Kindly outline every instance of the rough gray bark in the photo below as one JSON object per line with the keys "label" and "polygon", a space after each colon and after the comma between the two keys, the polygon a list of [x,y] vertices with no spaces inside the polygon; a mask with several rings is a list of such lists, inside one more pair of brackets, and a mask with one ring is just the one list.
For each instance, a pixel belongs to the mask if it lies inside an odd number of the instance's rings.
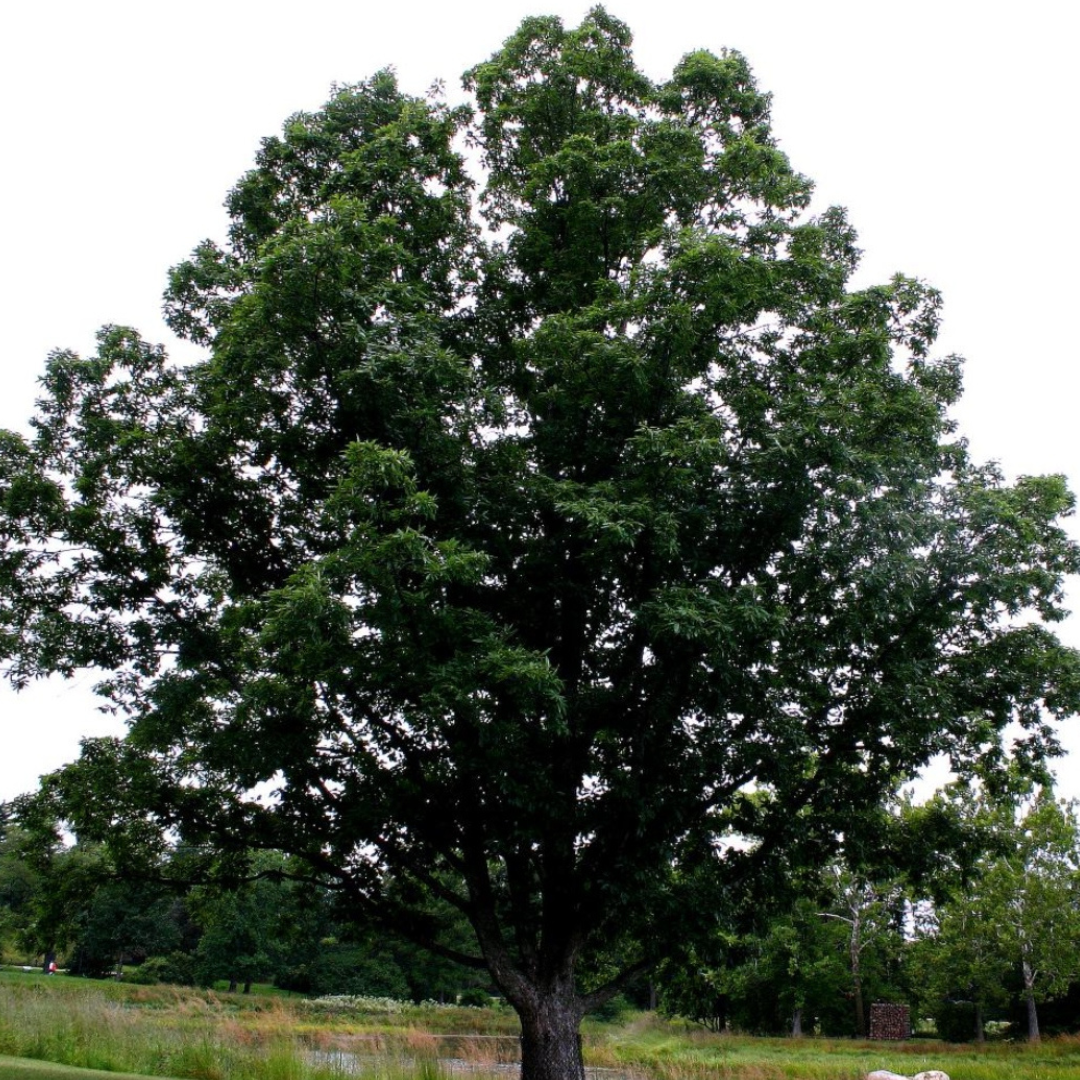
{"label": "rough gray bark", "polygon": [[1022,966],[1026,1001],[1028,1024],[1028,1038],[1030,1042],[1039,1042],[1041,1039],[1034,990],[1035,973],[1028,959],[1023,959]]}
{"label": "rough gray bark", "polygon": [[519,1010],[522,1027],[521,1049],[522,1054],[521,1080],[584,1080],[584,1068],[579,1030],[580,1014],[574,1003],[554,994],[539,996],[532,1007]]}
{"label": "rough gray bark", "polygon": [[868,1028],[867,1027],[860,971],[856,968],[853,972],[853,985],[855,1016],[857,1034],[861,1038],[867,1037]]}
{"label": "rough gray bark", "polygon": [[[498,927],[494,912],[486,904],[478,903],[473,908],[474,928],[490,973],[517,1013],[521,1024],[521,1080],[585,1080],[579,1028],[586,1006],[574,983],[574,965],[577,955],[576,940],[571,937],[562,939],[560,948],[551,943],[547,949],[529,957],[529,971],[523,971],[510,955]],[[474,897],[486,896],[486,876],[474,865],[470,886]]]}

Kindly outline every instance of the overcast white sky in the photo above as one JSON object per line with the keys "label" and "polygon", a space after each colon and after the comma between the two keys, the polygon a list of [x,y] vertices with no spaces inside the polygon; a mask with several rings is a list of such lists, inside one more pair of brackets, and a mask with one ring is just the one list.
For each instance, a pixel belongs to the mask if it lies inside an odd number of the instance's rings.
{"label": "overcast white sky", "polygon": [[[1080,278],[1080,218],[1076,211],[1079,10],[1065,3],[977,4],[955,0],[714,2],[613,0],[607,8],[634,29],[638,62],[659,78],[688,50],[735,48],[747,55],[762,87],[774,92],[774,129],[796,167],[817,181],[818,205],[847,205],[865,251],[863,279],[883,280],[897,270],[927,279],[944,291],[946,303],[941,349],[968,357],[966,397],[957,415],[978,457],[998,459],[1009,474],[1063,472],[1080,488],[1080,442],[1073,416],[1077,400],[1076,294]],[[166,271],[204,237],[223,234],[223,195],[251,162],[260,137],[277,132],[289,113],[322,105],[332,82],[353,82],[393,64],[407,90],[420,93],[439,77],[457,99],[460,72],[491,54],[527,14],[556,14],[575,26],[590,5],[561,0],[422,2],[191,0],[181,6],[116,0],[54,0],[49,5],[13,0],[0,18],[0,92],[6,105],[0,142],[0,202],[4,215],[0,286],[0,345],[3,351],[0,427],[24,427],[44,358],[56,346],[91,352],[96,328],[105,322],[132,324],[151,340],[171,341],[159,315]],[[38,775],[76,757],[78,737],[116,729],[95,711],[90,677],[34,687],[19,696],[0,688],[0,800],[34,787]],[[1075,751],[1059,769],[1062,791],[1080,797],[1080,721],[1063,738]],[[1080,614],[1061,631],[1068,643],[1080,646]]]}

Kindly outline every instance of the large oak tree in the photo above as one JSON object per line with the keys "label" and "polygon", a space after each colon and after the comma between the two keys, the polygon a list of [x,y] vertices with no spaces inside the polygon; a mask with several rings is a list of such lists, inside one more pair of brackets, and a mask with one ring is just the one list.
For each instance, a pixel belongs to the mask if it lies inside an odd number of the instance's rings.
{"label": "large oak tree", "polygon": [[[101,692],[131,723],[124,742],[88,742],[81,762],[53,781],[72,817],[136,851],[163,832],[223,847],[267,846],[301,856],[355,906],[489,971],[522,1018],[525,1080],[580,1076],[579,1020],[700,898],[710,875],[736,900],[760,875],[787,866],[940,751],[960,764],[999,755],[1003,729],[1020,724],[1016,755],[1035,760],[1053,742],[1046,720],[1078,706],[1077,660],[1043,625],[1060,617],[1061,580],[1079,561],[1057,521],[1073,504],[1060,477],[1005,482],[997,469],[972,463],[947,414],[961,390],[958,361],[932,358],[940,297],[917,279],[853,289],[857,238],[839,208],[810,215],[811,182],[792,169],[769,129],[769,104],[739,54],[690,53],[662,84],[635,69],[627,28],[597,8],[573,31],[551,18],[528,19],[494,56],[465,75],[474,109],[404,95],[390,72],[337,91],[322,111],[294,115],[228,196],[229,242],[203,244],[171,273],[166,300],[171,327],[205,349],[201,362],[179,366],[127,328],[104,329],[96,356],[52,355],[32,438],[2,435],[0,646],[14,683],[88,667],[108,673]],[[439,904],[464,912],[479,944],[473,957],[438,941]]]}

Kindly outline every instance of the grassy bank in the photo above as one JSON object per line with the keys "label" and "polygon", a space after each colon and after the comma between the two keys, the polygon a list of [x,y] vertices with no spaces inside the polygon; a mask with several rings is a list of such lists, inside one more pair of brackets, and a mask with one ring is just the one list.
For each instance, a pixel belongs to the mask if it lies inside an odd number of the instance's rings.
{"label": "grassy bank", "polygon": [[[468,1063],[475,1077],[493,1076],[495,1063],[516,1060],[516,1019],[505,1009],[466,1009],[373,1002],[315,1006],[294,997],[228,994],[168,987],[148,987],[22,974],[0,974],[0,1055],[77,1067],[184,1080],[344,1080],[349,1066],[363,1061],[366,1076],[378,1080],[433,1080],[464,1075],[464,1064],[451,1067],[446,1058]],[[856,1080],[872,1069],[885,1068],[907,1075],[940,1067],[956,1080],[1080,1080],[1080,1039],[1054,1039],[1036,1047],[1005,1043],[978,1048],[918,1040],[903,1044],[873,1044],[850,1041],[764,1039],[712,1034],[643,1014],[620,1024],[586,1024],[585,1053],[588,1065],[616,1070],[611,1080]],[[77,1080],[76,1075],[12,1073],[0,1064],[0,1080]]]}
{"label": "grassy bank", "polygon": [[70,1066],[28,1059],[0,1056],[0,1080],[146,1080],[144,1075],[81,1069]]}
{"label": "grassy bank", "polygon": [[859,1080],[874,1069],[886,1069],[907,1076],[929,1069],[942,1069],[954,1080],[1080,1080],[1080,1040],[1055,1038],[1033,1048],[1025,1044],[996,1044],[980,1048],[919,1039],[904,1043],[875,1043],[851,1040],[755,1038],[697,1032],[682,1025],[665,1025],[651,1020],[633,1023],[612,1033],[592,1050],[592,1064],[631,1068],[657,1080]]}
{"label": "grassy bank", "polygon": [[379,1080],[412,1080],[421,1075],[438,1076],[437,1060],[450,1054],[477,1061],[516,1060],[518,1024],[510,1011],[455,1008],[433,1005],[403,1008],[392,1002],[366,1010],[311,1007],[304,999],[258,994],[247,995],[25,974],[0,973],[0,1055],[45,1061],[83,1068],[200,1080],[339,1080],[347,1072],[343,1063],[361,1057]]}

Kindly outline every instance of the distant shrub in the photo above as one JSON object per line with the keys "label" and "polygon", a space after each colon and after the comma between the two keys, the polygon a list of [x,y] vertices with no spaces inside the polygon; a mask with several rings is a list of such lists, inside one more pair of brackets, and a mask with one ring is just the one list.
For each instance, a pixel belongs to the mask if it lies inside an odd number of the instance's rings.
{"label": "distant shrub", "polygon": [[626,1014],[634,1009],[633,1004],[624,996],[620,994],[612,998],[588,1013],[589,1017],[604,1023],[615,1023],[620,1021]]}
{"label": "distant shrub", "polygon": [[458,1005],[465,1007],[472,1007],[483,1008],[490,1007],[492,1003],[492,999],[490,994],[482,988],[472,987],[464,991],[458,995]]}
{"label": "distant shrub", "polygon": [[973,1041],[975,1034],[975,1009],[972,1003],[964,1001],[958,1002],[947,1001],[939,1004],[935,1011],[934,1019],[938,1036],[946,1041],[959,1043]]}
{"label": "distant shrub", "polygon": [[165,956],[150,957],[137,967],[128,968],[123,981],[144,985],[153,985],[161,983],[176,985],[194,986],[196,982],[195,958],[179,951]]}
{"label": "distant shrub", "polygon": [[409,982],[391,954],[380,948],[334,945],[320,948],[317,956],[279,970],[274,983],[280,988],[318,997],[360,997],[406,999],[411,997]]}

